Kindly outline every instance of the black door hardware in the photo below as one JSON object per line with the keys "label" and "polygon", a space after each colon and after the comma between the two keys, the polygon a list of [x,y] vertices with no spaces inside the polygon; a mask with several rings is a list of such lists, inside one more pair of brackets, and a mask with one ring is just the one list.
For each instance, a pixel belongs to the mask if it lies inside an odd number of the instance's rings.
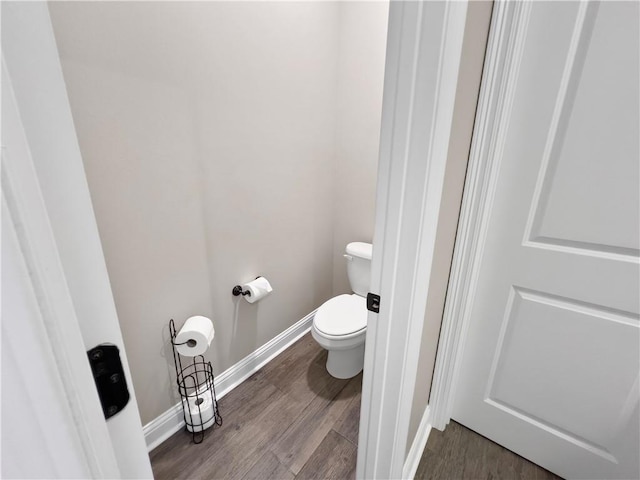
{"label": "black door hardware", "polygon": [[367,293],[367,309],[372,312],[377,313],[379,313],[380,301],[380,296],[376,294],[371,293]]}
{"label": "black door hardware", "polygon": [[101,344],[88,351],[88,357],[106,420],[122,410],[128,402],[130,397],[128,390],[120,357],[118,347],[110,344]]}

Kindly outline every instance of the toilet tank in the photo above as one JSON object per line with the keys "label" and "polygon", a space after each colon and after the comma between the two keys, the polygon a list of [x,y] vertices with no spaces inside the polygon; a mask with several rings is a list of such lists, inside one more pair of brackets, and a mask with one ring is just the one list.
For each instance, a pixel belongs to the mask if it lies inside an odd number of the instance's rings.
{"label": "toilet tank", "polygon": [[346,245],[347,270],[348,278],[353,292],[360,296],[366,297],[370,287],[371,268],[372,248],[372,244],[361,242],[353,242]]}

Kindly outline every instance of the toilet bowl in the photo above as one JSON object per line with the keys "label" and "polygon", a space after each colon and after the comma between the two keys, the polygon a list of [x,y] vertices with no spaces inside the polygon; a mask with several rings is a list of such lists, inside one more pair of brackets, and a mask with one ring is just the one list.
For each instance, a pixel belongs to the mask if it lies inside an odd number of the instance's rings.
{"label": "toilet bowl", "polygon": [[355,376],[363,369],[367,316],[366,299],[357,295],[344,294],[335,297],[324,303],[318,310],[314,318],[312,329],[312,335],[319,345],[329,352],[326,365],[327,371],[334,377],[343,379]]}
{"label": "toilet bowl", "polygon": [[347,245],[345,256],[348,260],[347,268],[348,275],[352,290],[356,293],[339,295],[330,299],[319,307],[313,319],[312,336],[318,343],[322,347],[328,351],[326,367],[329,374],[337,378],[345,379],[356,376],[363,368],[367,318],[366,295],[368,291],[370,279],[370,268],[372,249],[371,243],[354,242]]}

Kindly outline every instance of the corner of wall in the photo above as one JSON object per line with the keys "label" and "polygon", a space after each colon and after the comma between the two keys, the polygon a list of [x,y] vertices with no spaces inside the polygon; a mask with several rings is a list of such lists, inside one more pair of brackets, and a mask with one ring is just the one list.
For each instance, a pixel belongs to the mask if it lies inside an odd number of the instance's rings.
{"label": "corner of wall", "polygon": [[450,141],[443,193],[437,229],[431,285],[428,293],[421,347],[418,362],[418,369],[407,444],[408,454],[413,443],[419,440],[418,435],[421,419],[427,411],[442,319],[459,215],[478,98],[486,45],[488,37],[493,2],[489,0],[469,2],[466,20],[462,54],[454,111],[452,135]]}

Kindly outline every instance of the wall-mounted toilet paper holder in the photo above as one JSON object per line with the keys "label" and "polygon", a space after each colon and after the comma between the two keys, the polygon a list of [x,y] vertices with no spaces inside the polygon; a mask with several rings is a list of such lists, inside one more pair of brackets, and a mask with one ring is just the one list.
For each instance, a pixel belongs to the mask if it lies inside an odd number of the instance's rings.
{"label": "wall-mounted toilet paper holder", "polygon": [[[247,290],[243,290],[243,289],[242,285],[237,285],[233,287],[232,292],[233,296],[241,296],[239,295],[246,296],[251,296],[251,291]],[[256,279],[256,280],[262,276],[258,276],[254,278]]]}
{"label": "wall-mounted toilet paper holder", "polygon": [[251,304],[255,303],[259,301],[272,293],[273,289],[269,281],[263,276],[259,276],[249,282],[237,285],[232,289],[232,293],[235,297],[242,295],[245,301]]}
{"label": "wall-mounted toilet paper holder", "polygon": [[237,285],[233,287],[232,294],[235,296],[243,295],[244,296],[249,295],[250,297],[251,293],[249,290],[243,291],[243,289],[241,285]]}

